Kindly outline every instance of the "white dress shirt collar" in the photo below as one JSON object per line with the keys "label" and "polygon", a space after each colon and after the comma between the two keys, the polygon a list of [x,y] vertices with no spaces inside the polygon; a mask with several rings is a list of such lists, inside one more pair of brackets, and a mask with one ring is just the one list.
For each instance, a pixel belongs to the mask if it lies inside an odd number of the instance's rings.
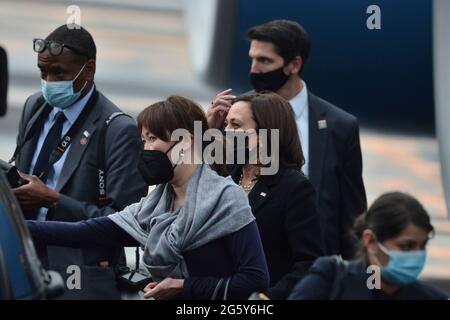
{"label": "white dress shirt collar", "polygon": [[[69,107],[63,110],[62,110],[64,114],[70,125],[71,127],[76,120],[84,108],[91,96],[94,90],[95,85],[93,85],[89,92],[82,98]],[[54,107],[50,113],[50,118],[53,121],[56,115],[62,109],[56,108]]]}
{"label": "white dress shirt collar", "polygon": [[301,118],[307,111],[308,103],[308,93],[306,83],[302,80],[303,87],[301,91],[294,97],[290,100],[290,103],[292,107],[293,108],[297,119]]}
{"label": "white dress shirt collar", "polygon": [[302,171],[307,177],[309,174],[309,111],[308,94],[307,87],[304,81],[302,80],[303,87],[299,94],[290,100],[290,103],[295,113],[297,126],[301,144],[303,153],[305,159],[305,163],[302,167]]}

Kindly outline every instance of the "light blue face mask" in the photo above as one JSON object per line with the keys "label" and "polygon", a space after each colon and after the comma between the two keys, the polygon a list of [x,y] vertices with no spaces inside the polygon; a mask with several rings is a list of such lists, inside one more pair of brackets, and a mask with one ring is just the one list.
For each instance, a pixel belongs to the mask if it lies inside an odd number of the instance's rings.
{"label": "light blue face mask", "polygon": [[53,81],[49,82],[45,80],[41,79],[41,90],[44,97],[47,102],[53,107],[61,109],[65,109],[72,105],[76,101],[77,101],[86,85],[87,80],[81,89],[78,92],[74,93],[73,86],[74,81],[78,78],[84,68],[86,64],[85,64],[73,80],[63,81]]}
{"label": "light blue face mask", "polygon": [[402,286],[414,283],[424,267],[426,259],[426,250],[406,251],[387,250],[381,243],[377,243],[382,251],[389,256],[389,261],[387,266],[381,267],[381,273],[383,278],[390,283]]}

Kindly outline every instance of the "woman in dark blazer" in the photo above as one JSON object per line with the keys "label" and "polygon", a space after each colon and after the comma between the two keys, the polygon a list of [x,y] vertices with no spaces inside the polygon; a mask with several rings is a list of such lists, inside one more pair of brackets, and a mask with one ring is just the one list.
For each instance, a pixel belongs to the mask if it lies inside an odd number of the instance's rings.
{"label": "woman in dark blazer", "polygon": [[[256,93],[238,97],[230,108],[225,121],[226,137],[232,131],[247,132],[249,139],[245,164],[233,165],[230,169],[230,176],[248,193],[250,205],[259,229],[270,274],[270,289],[265,293],[272,299],[286,299],[296,283],[305,273],[315,259],[323,254],[323,238],[315,203],[315,192],[310,182],[300,170],[304,160],[293,110],[287,101],[273,93]],[[274,151],[270,155],[270,163],[261,164],[261,149]],[[271,136],[273,129],[278,129],[278,140],[272,141]],[[266,129],[268,138],[264,139],[260,133],[262,129]],[[278,168],[274,173],[270,173],[269,166]],[[276,147],[273,142],[278,144],[278,153]]]}

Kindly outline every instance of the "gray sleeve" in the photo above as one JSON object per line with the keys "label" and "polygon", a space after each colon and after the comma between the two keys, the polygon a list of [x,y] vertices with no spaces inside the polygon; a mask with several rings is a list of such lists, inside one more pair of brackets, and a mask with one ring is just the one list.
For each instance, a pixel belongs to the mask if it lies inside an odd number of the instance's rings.
{"label": "gray sleeve", "polygon": [[148,188],[142,178],[138,170],[139,153],[141,148],[141,142],[134,122],[130,117],[120,116],[113,120],[107,130],[105,142],[106,146],[106,152],[105,156],[106,164],[106,191],[107,195],[112,201],[108,206],[100,207],[91,203],[76,200],[66,195],[61,194],[57,204],[54,219],[66,221],[77,221],[101,216],[105,216],[121,210],[130,204],[137,202],[148,193]]}
{"label": "gray sleeve", "polygon": [[[28,97],[24,104],[18,126],[18,133],[16,139],[16,146],[20,145],[23,143],[25,132],[28,122],[30,119],[32,115],[30,115],[31,111],[31,109],[36,102],[40,95],[40,93],[37,93],[33,95]],[[20,165],[21,156],[20,155],[21,153],[19,152],[16,158],[15,165],[19,168],[21,168]]]}
{"label": "gray sleeve", "polygon": [[18,146],[23,139],[23,137],[25,130],[25,125],[26,127],[25,118],[26,110],[30,97],[28,97],[26,101],[22,110],[21,117],[19,121],[18,129],[18,133],[16,141],[16,143]]}
{"label": "gray sleeve", "polygon": [[130,205],[123,209],[122,211],[109,215],[108,218],[142,245],[145,245],[147,238],[147,232],[144,230],[139,218],[139,214],[143,208],[144,204],[147,200],[148,196],[141,199],[141,201]]}

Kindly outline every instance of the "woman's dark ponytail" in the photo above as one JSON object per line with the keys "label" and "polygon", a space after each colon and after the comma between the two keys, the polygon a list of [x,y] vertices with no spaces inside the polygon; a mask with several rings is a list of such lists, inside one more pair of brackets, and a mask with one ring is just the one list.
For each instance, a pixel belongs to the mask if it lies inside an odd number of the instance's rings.
{"label": "woman's dark ponytail", "polygon": [[[360,240],[360,249],[363,249],[361,240],[363,231],[368,228],[373,231],[377,237],[378,241],[383,242],[388,239],[396,237],[411,223],[429,233],[435,231],[430,221],[430,217],[427,212],[417,199],[408,194],[397,192],[390,192],[382,195],[376,199],[366,213],[362,215],[355,220],[353,231],[354,236]],[[364,250],[360,251],[359,256]]]}

